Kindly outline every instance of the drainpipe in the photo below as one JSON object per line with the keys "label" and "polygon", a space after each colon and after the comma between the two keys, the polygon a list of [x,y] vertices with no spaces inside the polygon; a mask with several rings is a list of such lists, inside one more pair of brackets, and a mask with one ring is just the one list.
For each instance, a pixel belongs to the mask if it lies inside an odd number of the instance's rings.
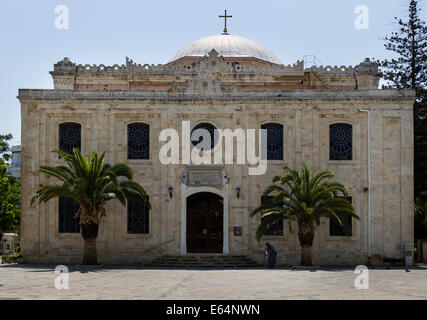
{"label": "drainpipe", "polygon": [[371,226],[370,212],[371,202],[371,198],[370,194],[371,190],[370,184],[371,178],[370,170],[371,156],[371,127],[370,114],[370,110],[362,109],[362,107],[359,107],[359,111],[362,112],[366,112],[368,116],[368,258],[370,261],[371,257],[371,230],[370,232]]}

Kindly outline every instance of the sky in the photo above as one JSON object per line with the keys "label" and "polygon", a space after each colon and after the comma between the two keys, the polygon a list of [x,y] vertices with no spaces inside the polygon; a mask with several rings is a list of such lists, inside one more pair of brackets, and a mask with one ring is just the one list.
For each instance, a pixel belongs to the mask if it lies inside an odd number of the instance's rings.
{"label": "sky", "polygon": [[[53,64],[67,57],[79,64],[124,64],[126,55],[137,63],[162,64],[167,63],[174,53],[192,41],[208,36],[221,33],[223,29],[223,19],[218,18],[227,8],[227,14],[234,16],[226,22],[229,33],[246,37],[256,41],[273,51],[285,65],[294,63],[307,55],[315,55],[323,65],[356,65],[366,58],[390,58],[392,53],[385,51],[383,38],[397,28],[393,17],[407,17],[408,0],[257,0],[217,0],[213,1],[197,0],[166,1],[124,0],[117,1],[95,0],[88,1],[74,0],[0,0],[0,134],[13,133],[12,145],[20,144],[21,129],[20,104],[16,97],[20,88],[31,89],[53,89],[53,82],[49,72],[53,70]],[[55,8],[60,5],[66,6],[68,10],[68,29],[57,29],[55,23],[62,11],[55,13]],[[364,5],[368,10],[367,28],[356,28],[356,20],[363,23],[367,20],[357,20],[361,12],[354,12],[359,5]],[[427,13],[426,0],[420,0],[421,16],[426,21]]]}

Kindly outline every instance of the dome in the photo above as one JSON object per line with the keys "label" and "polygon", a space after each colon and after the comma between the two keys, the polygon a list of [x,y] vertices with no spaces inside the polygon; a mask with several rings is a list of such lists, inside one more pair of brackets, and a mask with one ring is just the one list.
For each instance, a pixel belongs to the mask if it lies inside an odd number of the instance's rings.
{"label": "dome", "polygon": [[278,57],[268,49],[253,40],[240,36],[225,34],[221,34],[200,39],[189,44],[180,50],[176,52],[169,62],[171,62],[186,57],[202,57],[207,55],[214,48],[218,53],[224,57],[243,58],[255,58],[276,64],[282,64]]}

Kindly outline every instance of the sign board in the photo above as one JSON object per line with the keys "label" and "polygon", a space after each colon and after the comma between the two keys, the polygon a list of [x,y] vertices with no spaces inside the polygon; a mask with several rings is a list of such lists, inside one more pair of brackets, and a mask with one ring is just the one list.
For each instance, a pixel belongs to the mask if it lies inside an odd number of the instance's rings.
{"label": "sign board", "polygon": [[220,170],[196,170],[192,171],[189,171],[189,184],[192,185],[220,185],[221,183],[221,174]]}
{"label": "sign board", "polygon": [[240,227],[234,227],[234,236],[241,236],[242,234],[242,227],[238,226]]}
{"label": "sign board", "polygon": [[206,186],[217,187],[221,187],[228,182],[228,175],[224,168],[220,166],[187,166],[183,171],[181,175],[181,179],[183,183],[187,186],[191,187]]}

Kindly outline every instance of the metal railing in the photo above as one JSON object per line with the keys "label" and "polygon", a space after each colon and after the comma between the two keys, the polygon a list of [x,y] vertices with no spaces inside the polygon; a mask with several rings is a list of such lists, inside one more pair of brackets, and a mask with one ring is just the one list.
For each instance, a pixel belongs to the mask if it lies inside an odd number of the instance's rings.
{"label": "metal railing", "polygon": [[251,250],[255,252],[264,254],[265,252],[265,250],[264,249],[256,248],[251,247],[249,244],[245,243],[244,242],[237,239],[233,239],[233,240],[246,246],[247,245],[249,250]]}
{"label": "metal railing", "polygon": [[307,69],[313,66],[319,67],[319,66],[323,65],[319,59],[314,55],[306,55],[303,57],[304,65],[304,69]]}
{"label": "metal railing", "polygon": [[[265,254],[265,251],[267,250],[258,248],[253,248],[248,245],[248,250],[249,249],[256,252]],[[276,249],[275,247],[275,251],[278,253],[282,253],[287,251],[283,249]],[[235,241],[244,245],[247,245],[247,244],[239,240],[235,239],[232,239]]]}
{"label": "metal railing", "polygon": [[159,248],[164,245],[171,242],[175,241],[175,239],[170,239],[172,240],[168,240],[155,246],[148,248],[142,251],[143,252],[145,252],[153,250]]}

